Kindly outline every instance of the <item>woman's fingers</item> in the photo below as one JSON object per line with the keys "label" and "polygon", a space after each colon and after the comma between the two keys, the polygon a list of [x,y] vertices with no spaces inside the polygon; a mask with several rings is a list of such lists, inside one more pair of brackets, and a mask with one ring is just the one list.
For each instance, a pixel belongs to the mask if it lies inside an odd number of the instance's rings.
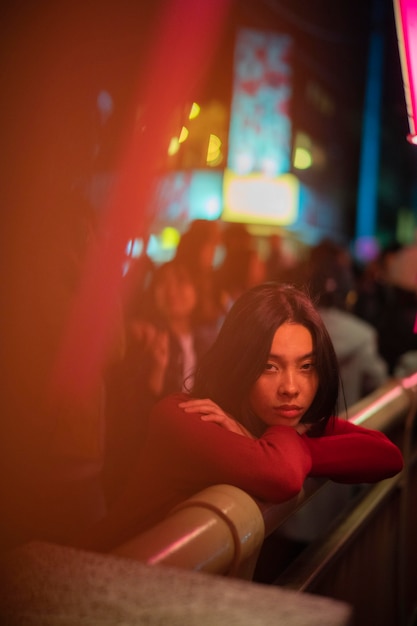
{"label": "woman's fingers", "polygon": [[253,438],[251,434],[238,422],[224,411],[214,402],[208,399],[193,399],[180,403],[179,405],[186,412],[194,412],[201,413],[201,420],[215,423],[228,430],[237,434]]}
{"label": "woman's fingers", "polygon": [[223,413],[222,415],[218,414],[205,414],[201,416],[201,420],[215,423],[219,425],[223,428],[231,432],[236,433],[240,435],[246,435],[244,428],[237,422],[232,418]]}
{"label": "woman's fingers", "polygon": [[216,403],[208,399],[193,399],[180,403],[179,406],[182,407],[185,412],[202,413],[201,418],[205,421],[212,421],[222,425],[227,424],[228,420],[234,422],[233,418],[229,417]]}
{"label": "woman's fingers", "polygon": [[195,412],[208,413],[225,414],[222,410],[217,404],[212,401],[208,399],[193,399],[181,403],[178,405],[182,408],[187,412]]}

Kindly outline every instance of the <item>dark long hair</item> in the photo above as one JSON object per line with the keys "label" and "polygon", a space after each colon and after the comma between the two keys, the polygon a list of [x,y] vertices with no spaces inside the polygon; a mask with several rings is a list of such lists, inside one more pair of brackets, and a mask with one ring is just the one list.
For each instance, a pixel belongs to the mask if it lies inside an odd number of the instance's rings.
{"label": "dark long hair", "polygon": [[256,436],[260,436],[266,428],[262,421],[251,411],[249,403],[249,393],[253,385],[265,369],[275,331],[285,322],[301,324],[309,330],[312,336],[319,382],[317,392],[312,404],[301,421],[313,425],[308,434],[312,436],[321,434],[330,418],[337,414],[339,383],[340,378],[337,358],[329,335],[320,316],[308,295],[302,291],[290,285],[269,282],[250,289],[237,299],[227,315],[214,344],[201,360],[196,372],[192,392],[193,396],[210,398],[242,424]]}

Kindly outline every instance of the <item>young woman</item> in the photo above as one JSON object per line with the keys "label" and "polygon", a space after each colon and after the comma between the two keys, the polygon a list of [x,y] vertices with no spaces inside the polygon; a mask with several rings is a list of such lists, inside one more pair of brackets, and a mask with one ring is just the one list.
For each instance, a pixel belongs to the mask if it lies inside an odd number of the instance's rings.
{"label": "young woman", "polygon": [[252,288],[238,299],[228,314],[215,343],[198,365],[191,394],[173,394],[160,401],[151,414],[148,437],[136,469],[113,511],[92,533],[93,539],[82,545],[95,549],[108,549],[150,526],[167,513],[174,505],[207,486],[222,483],[235,485],[259,500],[279,503],[297,495],[308,475],[323,476],[345,483],[373,482],[397,474],[402,468],[402,455],[396,446],[382,433],[362,428],[336,418],[339,382],[337,359],[329,336],[319,315],[308,297],[293,287],[269,283]]}

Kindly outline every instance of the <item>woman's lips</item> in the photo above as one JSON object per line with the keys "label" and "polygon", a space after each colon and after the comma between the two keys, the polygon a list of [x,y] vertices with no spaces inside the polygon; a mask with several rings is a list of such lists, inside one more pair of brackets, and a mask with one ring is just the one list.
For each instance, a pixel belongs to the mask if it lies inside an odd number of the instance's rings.
{"label": "woman's lips", "polygon": [[292,419],[296,418],[301,417],[303,412],[301,407],[294,405],[283,405],[274,408],[274,413],[280,417],[287,419]]}

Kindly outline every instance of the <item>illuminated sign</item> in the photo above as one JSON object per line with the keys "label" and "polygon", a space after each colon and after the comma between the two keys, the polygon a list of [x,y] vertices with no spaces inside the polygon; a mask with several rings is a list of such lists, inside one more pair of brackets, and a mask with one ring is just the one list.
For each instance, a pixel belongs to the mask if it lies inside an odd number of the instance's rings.
{"label": "illuminated sign", "polygon": [[261,174],[239,175],[227,169],[224,174],[223,184],[224,198],[224,209],[222,215],[224,221],[261,224],[292,225],[297,219],[299,203],[299,180],[291,174],[285,174],[281,176],[272,178]]}
{"label": "illuminated sign", "polygon": [[291,66],[288,59],[292,49],[292,41],[289,36],[244,28],[239,31],[236,43],[235,52],[233,90],[229,135],[228,168],[239,174],[262,173],[271,176],[278,176],[290,170],[291,150],[291,121],[289,115],[289,109],[292,92],[291,79]]}

